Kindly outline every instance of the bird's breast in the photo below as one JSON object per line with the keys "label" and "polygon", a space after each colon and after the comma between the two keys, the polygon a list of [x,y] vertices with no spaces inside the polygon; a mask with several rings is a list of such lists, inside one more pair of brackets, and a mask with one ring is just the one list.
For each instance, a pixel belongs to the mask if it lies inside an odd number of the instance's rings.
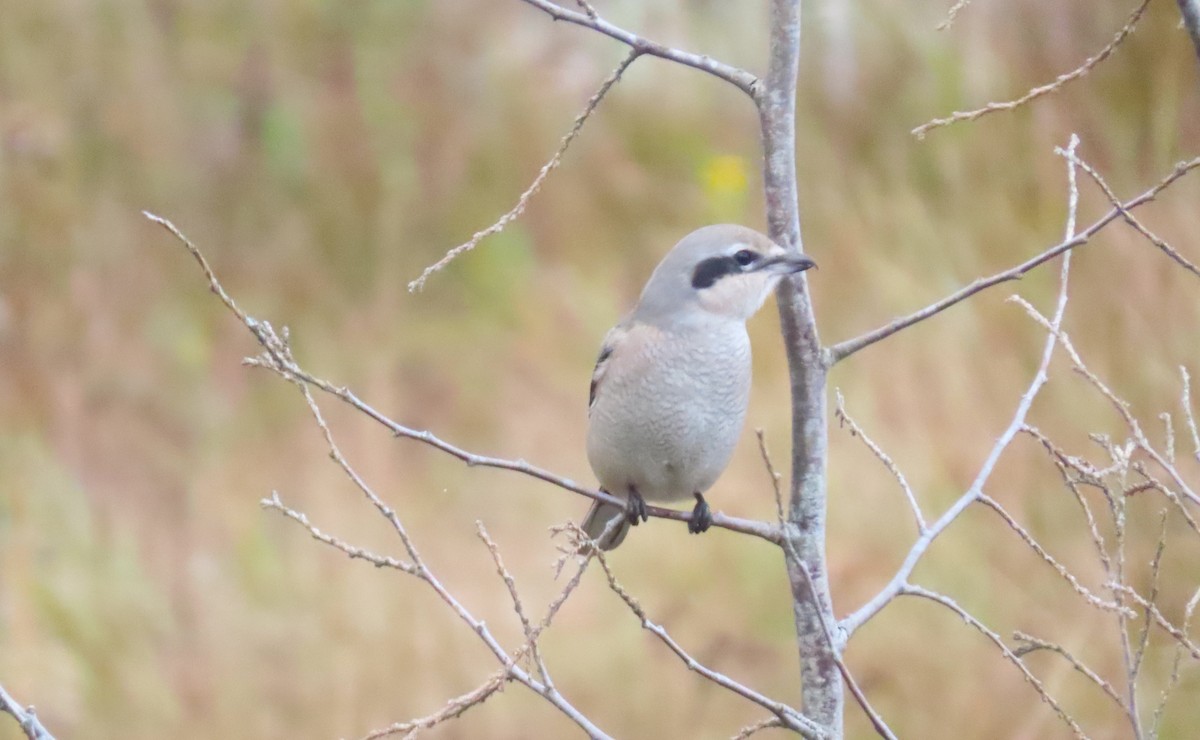
{"label": "bird's breast", "polygon": [[679,500],[710,488],[728,463],[743,427],[750,386],[751,358],[749,340],[741,322],[730,323],[689,332],[661,334],[634,347],[630,357],[615,358],[589,416],[588,458],[603,487],[615,494],[624,495],[632,484],[648,500]]}

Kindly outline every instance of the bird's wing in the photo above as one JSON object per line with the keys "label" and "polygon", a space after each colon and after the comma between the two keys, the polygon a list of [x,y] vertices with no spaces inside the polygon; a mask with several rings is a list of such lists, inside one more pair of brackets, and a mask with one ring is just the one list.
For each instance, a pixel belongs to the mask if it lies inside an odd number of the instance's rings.
{"label": "bird's wing", "polygon": [[592,376],[589,394],[589,414],[603,386],[603,381],[608,370],[614,352],[618,352],[629,332],[629,323],[624,321],[609,330],[603,341]]}

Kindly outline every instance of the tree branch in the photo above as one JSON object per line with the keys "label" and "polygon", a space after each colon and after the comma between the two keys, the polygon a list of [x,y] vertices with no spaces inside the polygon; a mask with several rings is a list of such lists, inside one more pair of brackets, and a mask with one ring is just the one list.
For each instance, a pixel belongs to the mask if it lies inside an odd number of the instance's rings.
{"label": "tree branch", "polygon": [[[847,638],[900,594],[910,585],[908,580],[916,566],[934,540],[969,506],[983,496],[983,489],[1000,457],[1017,433],[1025,427],[1025,420],[1034,399],[1047,380],[1047,370],[1058,340],[1058,331],[1048,331],[1040,363],[1028,388],[1019,401],[1011,421],[994,445],[969,489],[935,522],[918,538],[896,573],[886,586],[864,605],[840,622]],[[1065,229],[1069,244],[1076,224],[1078,193],[1074,162],[1068,161],[1068,215]],[[1068,253],[1063,259],[1059,291],[1053,323],[1056,329],[1061,323],[1066,307],[1070,262]],[[1067,151],[1073,152],[1078,140],[1073,134]]]}
{"label": "tree branch", "polygon": [[705,55],[697,54],[666,46],[621,28],[603,19],[588,5],[584,5],[584,12],[572,11],[548,0],[522,0],[526,3],[544,12],[557,21],[564,21],[590,29],[626,44],[635,52],[660,58],[700,70],[732,84],[756,100],[759,94],[759,81],[753,74]]}
{"label": "tree branch", "polygon": [[[1103,49],[1072,71],[1059,76],[1052,82],[1032,89],[1020,98],[1004,102],[991,102],[981,108],[966,112],[956,111],[947,117],[932,120],[913,129],[911,133],[919,139],[923,139],[930,130],[964,121],[972,121],[992,112],[1015,109],[1037,98],[1056,91],[1068,83],[1085,75],[1112,54],[1120,43],[1131,33],[1147,7],[1149,0],[1142,0],[1139,6],[1134,9],[1126,23]],[[959,8],[957,4],[952,10],[951,20]],[[1179,0],[1181,4],[1186,0]]]}
{"label": "tree branch", "polygon": [[988,277],[978,279],[952,294],[909,315],[897,319],[886,325],[849,340],[841,342],[829,348],[826,353],[826,363],[831,366],[860,350],[939,313],[964,300],[990,287],[1005,282],[1018,279],[1031,270],[1061,254],[1086,243],[1097,233],[1115,219],[1122,217],[1122,211],[1128,212],[1152,200],[1164,189],[1188,172],[1200,166],[1200,156],[1191,160],[1179,163],[1169,175],[1153,187],[1140,195],[1122,204],[1121,208],[1114,208],[1083,231],[1072,237],[1011,268]]}
{"label": "tree branch", "polygon": [[[606,577],[610,589],[616,593],[640,622],[642,627],[653,634],[677,656],[684,662],[688,669],[699,674],[713,683],[770,711],[783,726],[813,738],[824,738],[829,735],[824,728],[791,707],[768,697],[698,662],[661,626],[651,621],[640,604],[616,579],[603,552],[593,549],[594,553]],[[586,538],[582,531],[577,531],[577,537]]]}
{"label": "tree branch", "polygon": [[558,167],[567,150],[581,131],[583,126],[607,93],[620,79],[623,74],[641,53],[634,50],[620,63],[587,102],[584,109],[575,120],[572,127],[561,141],[559,147],[548,162],[544,164],[531,184],[519,197],[515,205],[490,226],[476,233],[467,241],[451,249],[435,263],[425,268],[421,275],[409,283],[408,288],[410,292],[420,291],[429,277],[444,268],[457,257],[473,249],[485,238],[500,232],[523,213],[529,201],[539,190],[550,173]]}
{"label": "tree branch", "polygon": [[[839,736],[842,732],[844,696],[834,648],[823,629],[823,623],[834,624],[825,555],[827,435],[826,371],[806,279],[803,274],[782,280],[776,294],[789,370],[792,402],[792,482],[789,495],[785,536],[799,557],[785,557],[792,596],[800,665],[803,706],[807,715]],[[802,252],[795,154],[795,108],[801,44],[801,0],[772,0],[770,4],[770,41],[768,70],[758,103],[764,155],[764,186],[769,236],[783,248]]]}
{"label": "tree branch", "polygon": [[16,700],[0,685],[0,711],[5,712],[13,716],[24,733],[29,740],[54,740],[54,736],[42,725],[33,706],[25,707]]}
{"label": "tree branch", "polygon": [[1025,664],[1004,642],[997,633],[989,628],[951,598],[943,594],[918,586],[905,584],[901,594],[920,597],[937,603],[949,609],[995,644],[1006,659],[1018,668],[1027,682],[1035,689],[1042,701],[1049,705],[1053,710],[1068,726],[1077,738],[1086,739],[1087,737],[1077,723],[1047,691],[1042,683],[1029,669]]}

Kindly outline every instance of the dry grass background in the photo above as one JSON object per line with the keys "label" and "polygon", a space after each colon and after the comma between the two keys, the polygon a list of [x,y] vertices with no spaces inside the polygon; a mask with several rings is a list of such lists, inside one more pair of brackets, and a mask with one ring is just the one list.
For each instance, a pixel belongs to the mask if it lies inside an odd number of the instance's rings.
{"label": "dry grass background", "polygon": [[[399,546],[330,461],[296,391],[238,361],[255,346],[212,298],[185,252],[139,214],[143,207],[171,218],[205,249],[230,290],[253,315],[290,325],[301,362],[405,422],[429,428],[476,451],[523,458],[582,480],[591,480],[583,452],[585,385],[601,334],[631,302],[661,253],[693,226],[718,219],[762,225],[753,109],[734,91],[690,70],[639,60],[606,101],[525,218],[410,296],[403,287],[426,264],[507,209],[623,50],[596,35],[551,22],[519,2],[0,1],[0,681],[64,737],[343,737],[433,710],[493,669],[477,640],[419,585],[328,552],[256,503],[274,488],[330,531],[388,553]],[[1051,150],[1078,131],[1084,155],[1126,196],[1142,191],[1200,143],[1200,73],[1172,2],[1153,3],[1135,35],[1089,77],[1030,107],[913,139],[908,130],[935,115],[1017,95],[1071,68],[1109,41],[1131,8],[1082,0],[977,0],[950,31],[934,32],[946,4],[866,0],[811,5],[805,31],[799,162],[806,245],[822,265],[812,281],[823,338],[831,342],[865,330],[1058,241],[1065,211],[1063,163]],[[1033,370],[1043,337],[1004,297],[1014,290],[1046,307],[1055,271],[1042,270],[865,351],[833,374],[855,416],[903,467],[933,512],[966,487]],[[555,592],[547,527],[583,512],[586,501],[516,476],[467,468],[328,406],[344,452],[402,514],[431,564],[493,628],[515,643],[520,631],[472,522],[485,521],[535,609]],[[681,526],[651,522],[613,559],[628,588],[700,658],[784,701],[799,699],[785,574],[773,549],[720,531],[690,539]],[[847,657],[879,709],[902,737],[1057,737],[1065,730],[982,638],[933,605],[899,602],[858,634]],[[1197,282],[1119,223],[1078,253],[1066,326],[1087,358],[1147,421],[1177,403],[1179,363],[1199,374]],[[620,737],[725,737],[761,715],[687,673],[593,576],[544,641],[562,692]],[[969,513],[938,543],[916,577],[949,592],[1003,634],[1019,628],[1083,649],[1098,670],[1114,677],[1120,668],[1112,620],[1087,608],[985,511]],[[889,577],[914,534],[895,484],[857,443],[834,429],[830,486],[832,583],[839,614],[855,607]],[[602,3],[609,17],[650,35],[760,70],[766,38],[761,3]],[[1098,572],[1075,505],[1033,443],[1019,440],[989,489],[1061,558],[1094,580]],[[445,737],[557,737],[576,730],[529,692],[513,688],[438,732]],[[1094,395],[1057,362],[1032,420],[1075,451],[1087,450],[1086,432],[1121,430]],[[771,310],[756,319],[756,389],[749,418],[782,458],[787,437],[786,376]],[[710,500],[730,514],[771,517],[770,491],[749,434]],[[1036,655],[1032,666],[1097,737],[1126,737],[1115,712],[1062,662]],[[1144,212],[1145,222],[1195,260],[1200,180],[1187,177]],[[1167,714],[1164,737],[1189,738],[1200,723],[1200,679],[1193,670]],[[1164,576],[1193,582],[1199,549],[1180,535],[1168,551]],[[1106,206],[1085,183],[1084,223]],[[1171,651],[1156,641],[1149,660],[1163,677]],[[849,710],[849,735],[868,735],[860,713]],[[1178,615],[1182,589],[1164,607]]]}

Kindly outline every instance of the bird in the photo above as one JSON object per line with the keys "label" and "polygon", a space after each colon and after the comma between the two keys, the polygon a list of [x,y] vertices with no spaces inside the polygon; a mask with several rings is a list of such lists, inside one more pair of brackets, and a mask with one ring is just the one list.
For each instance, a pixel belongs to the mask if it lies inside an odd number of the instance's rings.
{"label": "bird", "polygon": [[634,309],[605,335],[591,379],[586,447],[588,460],[603,492],[626,501],[625,507],[595,500],[580,528],[605,551],[619,546],[632,526],[648,518],[646,503],[696,500],[687,525],[693,535],[711,527],[712,512],[703,495],[727,467],[743,428],[751,385],[751,348],[745,322],[759,310],[782,277],[814,268],[817,263],[798,251],[786,250],[758,231],[740,225],[721,224],[702,227],[684,237],[663,258],[649,278]]}

